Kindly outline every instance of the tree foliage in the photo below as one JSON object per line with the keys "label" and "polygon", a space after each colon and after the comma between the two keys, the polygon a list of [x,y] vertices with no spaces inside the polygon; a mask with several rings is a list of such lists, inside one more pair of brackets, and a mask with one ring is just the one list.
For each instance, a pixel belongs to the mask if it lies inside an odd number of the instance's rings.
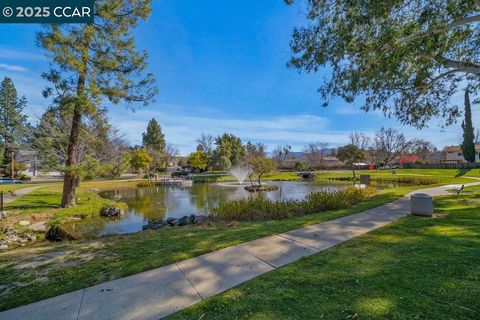
{"label": "tree foliage", "polygon": [[147,126],[146,132],[142,133],[142,143],[143,147],[158,153],[164,153],[166,145],[165,138],[161,128],[159,124],[154,117],[149,122]]}
{"label": "tree foliage", "polygon": [[207,170],[212,169],[213,165],[213,158],[214,148],[215,138],[211,135],[202,133],[200,137],[196,140],[197,144],[197,149],[198,151],[202,151],[206,154],[207,158]]}
{"label": "tree foliage", "polygon": [[[41,166],[63,171],[65,170],[65,163],[68,156],[68,148],[73,115],[73,109],[66,106],[53,105],[47,109],[38,121],[38,125],[34,128],[30,144],[33,149],[37,151],[39,160]],[[79,142],[75,160],[80,166],[87,156],[91,156],[96,158],[103,163],[108,163],[116,158],[126,147],[117,129],[109,123],[104,110],[99,110],[89,115],[84,115],[81,127],[79,131]]]}
{"label": "tree foliage", "polygon": [[474,129],[472,121],[472,115],[469,95],[469,91],[465,89],[465,105],[464,120],[462,124],[463,133],[462,152],[465,160],[472,163],[475,162],[476,155],[475,144],[475,138]]}
{"label": "tree foliage", "polygon": [[202,171],[204,171],[207,167],[207,156],[205,152],[203,151],[198,150],[190,154],[187,161],[187,165],[192,168]]}
{"label": "tree foliage", "polygon": [[150,6],[151,0],[120,1],[112,0],[96,0],[94,22],[87,24],[56,24],[46,25],[43,31],[38,34],[38,44],[47,51],[48,58],[51,62],[51,71],[44,74],[45,79],[51,82],[52,87],[46,89],[44,95],[54,97],[54,102],[62,106],[71,105],[73,110],[72,124],[68,141],[66,167],[62,200],[62,207],[70,206],[75,204],[75,189],[77,177],[73,168],[77,167],[77,156],[80,139],[79,135],[83,116],[95,113],[105,97],[111,103],[116,104],[124,102],[133,108],[136,103],[146,104],[151,101],[156,93],[156,89],[153,85],[154,80],[151,74],[142,74],[147,65],[147,56],[145,52],[138,52],[135,48],[135,42],[131,31],[137,26],[139,20],[145,20],[151,12]]}
{"label": "tree foliage", "polygon": [[216,147],[213,157],[216,158],[214,162],[218,163],[222,163],[229,166],[224,169],[228,169],[232,166],[236,166],[240,165],[245,155],[245,148],[240,138],[232,134],[225,133],[221,136],[217,137],[215,141]]}
{"label": "tree foliage", "polygon": [[19,144],[25,143],[31,128],[23,111],[27,102],[25,96],[19,97],[13,81],[6,76],[0,84],[0,161],[4,166],[11,161],[12,152],[16,149]]}
{"label": "tree foliage", "polygon": [[355,170],[355,163],[361,162],[366,160],[366,156],[363,150],[362,150],[353,144],[350,144],[343,147],[338,148],[337,157],[340,161],[342,161],[348,166],[352,169],[354,179],[356,177]]}
{"label": "tree foliage", "polygon": [[271,172],[277,169],[275,161],[271,159],[261,155],[258,155],[251,158],[248,163],[250,169],[249,173],[249,177],[252,182],[252,178],[251,178],[253,174],[257,176],[257,179],[258,185],[262,186],[261,185],[261,179],[263,175]]}
{"label": "tree foliage", "polygon": [[143,168],[144,169],[148,169],[150,165],[153,160],[146,149],[142,148],[138,149],[134,149],[132,152],[131,159],[131,167],[136,170],[139,174],[142,173]]}
{"label": "tree foliage", "polygon": [[[455,122],[460,113],[457,106],[450,100],[460,87],[469,85],[472,93],[477,93],[480,87],[480,36],[480,2],[476,0],[382,0],[353,1],[349,0],[307,0],[307,17],[308,23],[295,29],[291,46],[294,53],[289,65],[306,72],[317,72],[323,67],[331,68],[331,76],[325,79],[319,90],[326,106],[330,97],[338,96],[350,103],[360,97],[363,101],[362,109],[366,111],[381,110],[387,115],[393,115],[403,123],[422,128],[432,117],[442,117],[447,125]],[[292,0],[285,1],[292,4]]]}

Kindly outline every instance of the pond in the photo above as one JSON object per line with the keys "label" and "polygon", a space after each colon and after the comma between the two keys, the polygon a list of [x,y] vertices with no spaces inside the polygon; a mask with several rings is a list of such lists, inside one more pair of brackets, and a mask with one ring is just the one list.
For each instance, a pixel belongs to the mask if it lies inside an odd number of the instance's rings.
{"label": "pond", "polygon": [[151,221],[170,217],[179,218],[186,215],[208,215],[211,208],[216,207],[219,203],[251,197],[264,197],[274,200],[302,199],[310,193],[325,190],[333,190],[345,187],[349,184],[333,183],[325,183],[302,181],[277,181],[268,183],[273,183],[280,188],[275,191],[250,193],[241,186],[233,183],[197,183],[190,187],[182,187],[175,185],[163,185],[106,191],[100,193],[101,196],[110,199],[118,199],[126,203],[130,209],[119,219],[113,220],[102,218],[88,219],[76,222],[69,226],[75,233],[85,237],[95,237],[113,234],[123,234],[141,231],[144,225]]}

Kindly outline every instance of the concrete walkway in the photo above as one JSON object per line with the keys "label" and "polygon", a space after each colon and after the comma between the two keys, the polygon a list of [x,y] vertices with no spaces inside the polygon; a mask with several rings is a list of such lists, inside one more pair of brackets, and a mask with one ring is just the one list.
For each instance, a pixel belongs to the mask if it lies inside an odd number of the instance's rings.
{"label": "concrete walkway", "polygon": [[[210,297],[306,256],[312,255],[350,239],[383,226],[409,214],[410,205],[409,194],[389,204],[348,216],[240,244],[177,263],[73,292],[0,313],[0,320],[54,319],[160,319]],[[433,196],[449,194],[452,185],[415,191],[429,194]],[[465,185],[480,185],[480,182]]]}
{"label": "concrete walkway", "polygon": [[18,199],[30,193],[39,188],[44,187],[42,186],[32,186],[34,187],[29,187],[18,189],[13,191],[15,195],[15,197],[12,197],[8,196],[7,192],[4,192],[4,204],[6,204]]}

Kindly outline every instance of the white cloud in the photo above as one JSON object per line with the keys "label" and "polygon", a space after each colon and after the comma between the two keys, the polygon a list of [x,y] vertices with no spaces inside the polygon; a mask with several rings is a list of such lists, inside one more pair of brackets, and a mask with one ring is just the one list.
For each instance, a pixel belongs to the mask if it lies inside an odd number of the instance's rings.
{"label": "white cloud", "polygon": [[345,105],[337,106],[333,107],[334,110],[336,114],[343,115],[355,115],[365,113],[365,112],[358,107],[352,104],[353,105]]}
{"label": "white cloud", "polygon": [[16,65],[6,64],[0,63],[0,69],[2,69],[7,71],[18,72],[24,72],[28,71],[28,69],[24,67]]}
{"label": "white cloud", "polygon": [[4,47],[0,47],[0,58],[6,59],[25,60],[29,60],[33,61],[40,60],[46,61],[46,57],[42,54],[35,52],[29,51],[22,49],[23,50],[17,49],[9,49]]}
{"label": "white cloud", "polygon": [[155,117],[160,123],[168,141],[178,146],[184,155],[196,147],[195,139],[203,133],[211,134],[215,136],[227,132],[237,135],[244,141],[264,142],[272,149],[274,145],[282,143],[289,143],[296,149],[301,149],[303,145],[313,141],[327,141],[333,144],[340,144],[346,142],[346,136],[343,132],[329,131],[328,126],[330,121],[326,118],[313,115],[304,114],[288,116],[264,117],[257,119],[245,119],[222,117],[217,118],[200,115],[176,114],[170,108],[168,113],[162,111],[148,110],[141,110],[129,115],[126,110],[111,109],[110,114],[113,122],[120,130],[126,134],[131,143],[138,145],[141,141],[141,135],[150,119]]}

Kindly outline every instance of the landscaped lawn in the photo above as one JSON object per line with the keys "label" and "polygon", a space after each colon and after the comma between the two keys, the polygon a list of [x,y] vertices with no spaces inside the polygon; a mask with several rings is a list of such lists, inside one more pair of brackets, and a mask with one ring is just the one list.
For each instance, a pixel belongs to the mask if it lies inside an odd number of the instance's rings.
{"label": "landscaped lawn", "polygon": [[359,237],[315,255],[286,266],[173,315],[169,319],[365,319],[480,319],[480,188],[467,190],[466,195],[442,197],[435,200],[435,211],[441,215],[433,219],[409,216],[390,225]]}
{"label": "landscaped lawn", "polygon": [[[368,200],[358,204],[351,208],[326,212],[274,221],[260,222],[242,222],[231,226],[220,224],[196,227],[183,227],[181,233],[175,228],[166,228],[158,230],[151,230],[129,235],[112,236],[92,241],[82,241],[60,244],[45,242],[29,247],[0,253],[0,311],[106,281],[159,267],[243,242],[355,213],[390,202],[411,191],[426,186],[406,186],[383,190]],[[80,199],[78,208],[58,209],[61,185],[48,185],[8,205],[20,215],[38,214],[44,210],[60,218],[77,213],[94,212],[103,200],[89,190],[94,188],[103,190],[120,187],[134,187],[138,181],[82,182],[78,195]],[[442,183],[465,183],[473,180],[454,178],[453,174],[449,173],[440,179]],[[389,173],[378,173],[387,176]]]}
{"label": "landscaped lawn", "polygon": [[242,222],[230,227],[224,224],[195,227],[182,227],[182,233],[175,228],[167,228],[146,231],[128,235],[112,236],[92,241],[57,244],[46,242],[29,247],[0,253],[0,283],[6,286],[0,300],[0,311],[98,283],[152,269],[257,238],[340,217],[381,205],[393,201],[416,187],[402,187],[382,191],[368,200],[358,204],[351,208],[331,211],[281,220],[261,222]]}

